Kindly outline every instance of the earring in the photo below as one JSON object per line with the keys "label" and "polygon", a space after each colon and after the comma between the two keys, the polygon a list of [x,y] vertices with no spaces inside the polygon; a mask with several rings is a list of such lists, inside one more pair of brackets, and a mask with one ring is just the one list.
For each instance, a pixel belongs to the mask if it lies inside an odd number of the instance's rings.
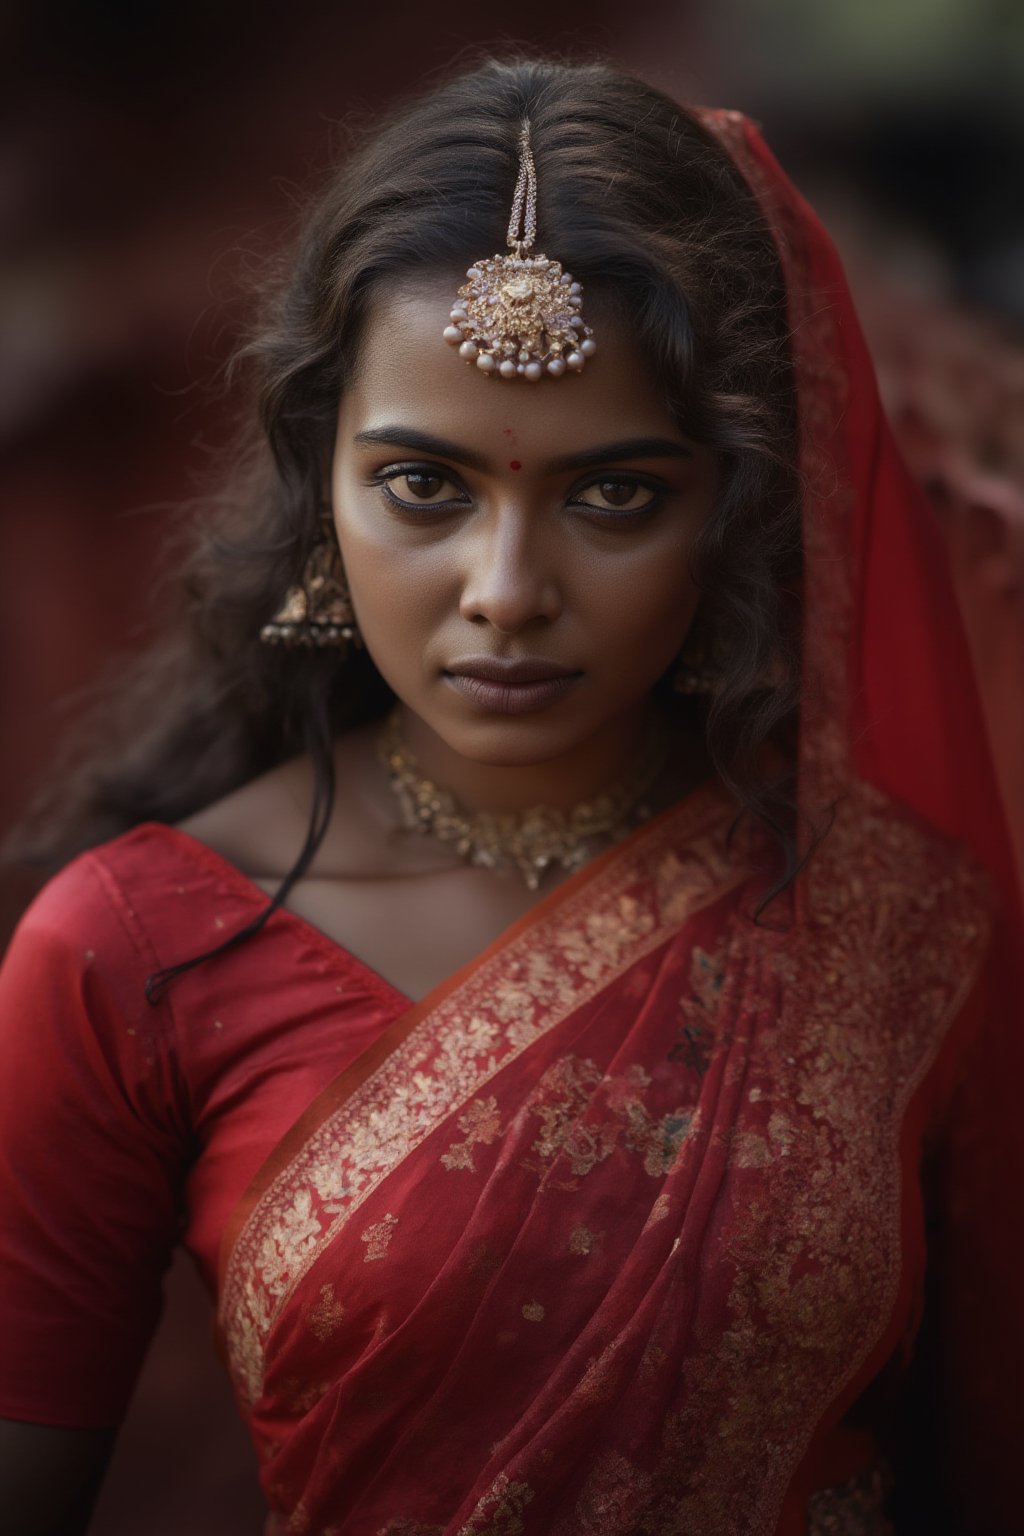
{"label": "earring", "polygon": [[673,676],[672,683],[673,691],[678,694],[687,696],[708,695],[715,693],[722,675],[702,666],[693,665],[681,660]]}
{"label": "earring", "polygon": [[325,509],[322,518],[321,534],[311,551],[298,583],[288,589],[281,607],[260,631],[260,639],[266,643],[295,647],[318,648],[332,646],[344,649],[362,644],[329,510]]}
{"label": "earring", "polygon": [[714,647],[709,650],[699,641],[690,654],[684,653],[679,657],[672,679],[673,692],[686,696],[707,696],[717,692],[722,682],[723,668],[719,663]]}

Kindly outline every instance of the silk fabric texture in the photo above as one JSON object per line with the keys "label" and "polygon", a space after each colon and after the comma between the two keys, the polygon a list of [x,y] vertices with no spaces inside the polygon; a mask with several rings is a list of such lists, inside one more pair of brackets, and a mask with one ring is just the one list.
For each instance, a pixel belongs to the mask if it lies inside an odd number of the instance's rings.
{"label": "silk fabric texture", "polygon": [[254,1180],[224,1240],[219,1321],[224,1350],[260,1454],[275,1531],[360,1536],[463,1536],[517,1532],[732,1536],[805,1531],[815,1487],[866,1472],[878,1437],[853,1427],[850,1409],[887,1364],[911,1357],[927,1277],[920,1167],[926,1155],[941,1167],[942,1255],[932,1257],[954,1327],[939,1336],[948,1401],[937,1413],[969,1529],[1007,1531],[1018,1502],[1005,1471],[1020,1370],[1020,1230],[1001,1211],[1005,1177],[1024,1166],[1015,1118],[1021,1059],[1014,876],[960,626],[931,514],[896,455],[838,259],[818,220],[785,178],[751,122],[734,113],[701,112],[753,188],[775,236],[787,283],[800,422],[806,612],[798,801],[807,824],[832,825],[796,881],[756,923],[758,836],[729,837],[735,806],[708,786],[570,880],[468,967],[399,1019],[308,1108]]}

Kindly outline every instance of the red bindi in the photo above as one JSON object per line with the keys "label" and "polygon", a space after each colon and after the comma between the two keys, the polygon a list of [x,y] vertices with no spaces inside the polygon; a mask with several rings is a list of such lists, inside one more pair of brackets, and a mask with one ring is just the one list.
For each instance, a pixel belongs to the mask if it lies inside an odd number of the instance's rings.
{"label": "red bindi", "polygon": [[520,460],[512,460],[509,464],[509,468],[514,471],[519,471],[522,467]]}

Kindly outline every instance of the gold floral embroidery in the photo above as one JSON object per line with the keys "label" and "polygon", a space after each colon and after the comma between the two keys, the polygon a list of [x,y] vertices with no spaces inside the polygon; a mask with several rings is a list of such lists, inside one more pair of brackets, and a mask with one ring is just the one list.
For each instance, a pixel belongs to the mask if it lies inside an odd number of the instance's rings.
{"label": "gold floral embroidery", "polygon": [[620,1359],[621,1337],[613,1340],[599,1356],[593,1357],[588,1361],[583,1374],[572,1395],[576,1399],[588,1405],[611,1401],[619,1393],[622,1377],[622,1364]]}
{"label": "gold floral embroidery", "polygon": [[365,1229],[361,1235],[361,1241],[368,1246],[364,1263],[383,1259],[388,1250],[398,1218],[388,1212],[382,1219]]}
{"label": "gold floral embroidery", "polygon": [[895,1528],[886,1515],[886,1506],[894,1481],[890,1468],[881,1462],[845,1483],[816,1491],[808,1500],[807,1536],[896,1536]]}
{"label": "gold floral embroidery", "polygon": [[693,1115],[689,1109],[679,1108],[654,1121],[641,1102],[628,1106],[628,1126],[623,1139],[626,1147],[642,1155],[644,1171],[652,1177],[662,1176],[669,1172],[675,1162],[679,1149],[691,1126]]}
{"label": "gold floral embroidery", "polygon": [[311,1519],[304,1502],[300,1501],[291,1514],[286,1527],[287,1536],[307,1536],[311,1529]]}
{"label": "gold floral embroidery", "polygon": [[521,1310],[524,1318],[529,1321],[538,1322],[543,1320],[546,1314],[544,1306],[537,1301],[533,1301],[524,1304]]}
{"label": "gold floral embroidery", "polygon": [[721,990],[725,977],[726,951],[723,945],[713,956],[698,946],[694,949],[690,972],[690,992],[681,997],[679,1035],[669,1053],[668,1060],[680,1063],[701,1076],[709,1064],[716,1035],[715,1024]]}
{"label": "gold floral embroidery", "polygon": [[502,1261],[502,1255],[497,1249],[485,1240],[479,1240],[472,1247],[467,1257],[466,1267],[470,1274],[492,1272],[498,1268]]}
{"label": "gold floral embroidery", "polygon": [[633,1524],[634,1517],[642,1508],[649,1496],[653,1481],[650,1475],[634,1465],[618,1452],[608,1452],[598,1458],[580,1494],[571,1523],[561,1522],[554,1536],[607,1536],[607,1532],[626,1532],[640,1529]]}
{"label": "gold floral embroidery", "polygon": [[663,1191],[655,1200],[645,1225],[645,1229],[667,1218],[670,1214],[671,1204],[669,1194]]}
{"label": "gold floral embroidery", "polygon": [[[555,1536],[673,1536],[769,1536],[813,1428],[862,1365],[890,1321],[901,1268],[901,1179],[899,1143],[907,1102],[933,1061],[975,975],[987,939],[986,893],[960,855],[918,828],[876,792],[861,786],[842,806],[816,865],[814,914],[787,936],[755,943],[747,953],[758,1016],[756,1047],[747,1049],[735,1070],[738,1125],[714,1133],[727,1154],[720,1240],[703,1254],[702,1288],[715,1299],[713,1312],[698,1317],[681,1348],[673,1304],[646,1339],[637,1367],[621,1330],[588,1362],[571,1397],[588,1414],[607,1404],[599,1433],[614,1438],[618,1422],[635,1422],[646,1399],[665,1397],[666,1409],[644,1439],[642,1455],[600,1440],[580,1496],[549,1524]],[[808,1505],[809,1536],[890,1536],[882,1490],[872,1476],[814,1494]],[[559,1446],[553,1439],[517,1470],[537,1492],[541,1528],[557,1484],[537,1485],[541,1450]],[[585,1062],[574,1061],[556,1082],[578,1086],[592,1079]],[[674,1209],[667,1188],[654,1203],[645,1235]],[[660,1263],[690,1262],[670,1227]],[[617,1086],[620,1112],[635,1104],[638,1078]],[[693,1145],[692,1128],[676,1155],[683,1160]],[[724,1045],[729,1055],[739,1051],[738,1036]]]}
{"label": "gold floral embroidery", "polygon": [[[529,1110],[541,1120],[542,1130],[532,1146],[537,1157],[523,1159],[523,1164],[540,1173],[551,1166],[560,1154],[566,1158],[570,1172],[577,1178],[586,1176],[618,1146],[641,1154],[645,1171],[653,1177],[667,1173],[692,1123],[691,1108],[682,1106],[654,1120],[644,1105],[642,1097],[652,1078],[636,1063],[619,1076],[608,1077],[591,1061],[568,1055],[557,1062],[542,1076],[528,1102]],[[585,1117],[600,1090],[609,1115],[603,1121]]]}
{"label": "gold floral embroidery", "polygon": [[[964,858],[902,816],[879,792],[859,785],[842,806],[814,865],[810,916],[773,950],[764,946],[760,991],[766,1016],[742,1079],[762,1091],[744,1095],[739,1127],[728,1139],[731,1185],[729,1233],[718,1261],[726,1304],[725,1319],[701,1337],[684,1359],[677,1405],[664,1419],[656,1498],[641,1528],[656,1533],[694,1529],[706,1536],[764,1536],[775,1530],[779,1509],[811,1430],[863,1363],[890,1319],[900,1276],[901,1186],[899,1137],[907,1102],[929,1068],[972,983],[986,941],[988,896]],[[719,1453],[710,1456],[700,1440],[714,1423]],[[767,1006],[775,987],[777,1018]]]}
{"label": "gold floral embroidery", "polygon": [[[219,1313],[235,1383],[243,1403],[254,1404],[262,1387],[264,1344],[282,1305],[332,1239],[388,1175],[434,1131],[524,1051],[661,944],[684,919],[748,878],[747,852],[725,836],[735,811],[730,801],[715,795],[681,805],[671,820],[643,832],[541,924],[527,926],[425,1016],[381,1066],[313,1131],[296,1157],[259,1195],[232,1248],[225,1271]],[[573,1151],[578,1166],[605,1155],[603,1141],[587,1146],[588,1130]]]}
{"label": "gold floral embroidery", "polygon": [[588,1255],[593,1251],[595,1244],[599,1242],[604,1234],[592,1231],[586,1226],[581,1224],[574,1227],[570,1235],[568,1247],[570,1252],[575,1255]]}
{"label": "gold floral embroidery", "polygon": [[333,1284],[325,1284],[321,1288],[317,1302],[309,1311],[307,1321],[309,1328],[320,1343],[326,1342],[336,1330],[345,1316],[345,1309],[336,1300]]}
{"label": "gold floral embroidery", "polygon": [[281,1401],[289,1411],[301,1416],[307,1413],[331,1388],[332,1383],[328,1380],[311,1382],[308,1378],[291,1375],[281,1383],[280,1390]]}
{"label": "gold floral embroidery", "polygon": [[584,1176],[611,1153],[618,1135],[617,1125],[583,1123],[582,1116],[603,1079],[603,1074],[593,1061],[567,1056],[557,1062],[542,1076],[528,1102],[530,1110],[541,1120],[541,1131],[532,1145],[537,1158],[522,1161],[540,1174],[564,1151],[573,1175]]}
{"label": "gold floral embroidery", "polygon": [[466,1138],[462,1143],[453,1143],[439,1161],[449,1170],[464,1169],[475,1171],[472,1153],[473,1143],[488,1144],[494,1141],[500,1131],[500,1119],[496,1100],[494,1096],[473,1102],[459,1118],[457,1123]]}
{"label": "gold floral embroidery", "polygon": [[503,1473],[493,1483],[490,1490],[479,1501],[469,1521],[459,1529],[458,1536],[520,1536],[526,1526],[521,1513],[534,1496],[530,1486],[521,1482],[513,1482]]}

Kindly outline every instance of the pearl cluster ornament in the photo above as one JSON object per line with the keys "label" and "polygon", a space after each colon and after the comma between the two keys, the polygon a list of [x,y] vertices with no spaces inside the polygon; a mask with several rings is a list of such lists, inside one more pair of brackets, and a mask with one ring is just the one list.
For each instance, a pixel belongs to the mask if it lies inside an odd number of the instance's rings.
{"label": "pearl cluster ornament", "polygon": [[541,255],[532,256],[498,255],[470,266],[452,309],[444,339],[483,373],[508,380],[520,377],[535,383],[546,374],[557,378],[568,371],[579,372],[598,348],[581,314],[582,288],[558,262]]}
{"label": "pearl cluster ornament", "polygon": [[508,233],[509,254],[499,254],[471,265],[455,299],[443,337],[467,363],[473,364],[486,376],[537,382],[546,374],[553,377],[580,371],[597,349],[591,331],[581,316],[583,287],[559,263],[541,254],[530,255],[536,236],[536,177],[527,124],[521,134],[519,172]]}

